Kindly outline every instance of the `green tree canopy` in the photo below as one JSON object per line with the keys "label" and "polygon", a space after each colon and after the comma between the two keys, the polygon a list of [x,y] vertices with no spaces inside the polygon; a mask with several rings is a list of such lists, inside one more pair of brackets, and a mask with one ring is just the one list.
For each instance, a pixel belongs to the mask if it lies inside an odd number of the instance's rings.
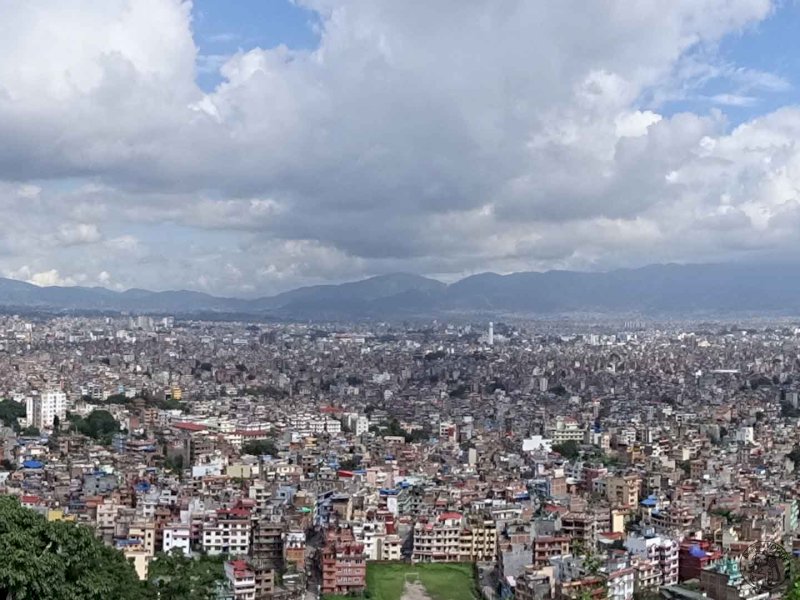
{"label": "green tree canopy", "polygon": [[153,597],[145,584],[139,581],[133,568],[120,552],[106,546],[94,536],[89,528],[66,522],[50,522],[34,512],[21,507],[15,498],[0,495],[0,598],[11,600],[107,600],[112,598],[122,600],[142,600]]}
{"label": "green tree canopy", "polygon": [[75,415],[69,415],[69,419],[77,431],[95,439],[109,441],[111,437],[114,433],[118,432],[120,428],[119,424],[109,412],[105,410],[99,409],[91,412],[85,419]]}
{"label": "green tree canopy", "polygon": [[40,430],[34,426],[28,426],[21,432],[21,436],[32,437],[40,436],[41,434]]}
{"label": "green tree canopy", "polygon": [[247,454],[256,456],[269,455],[275,456],[278,452],[277,448],[272,440],[266,439],[268,440],[255,440],[244,443],[242,447],[242,454]]}
{"label": "green tree canopy", "polygon": [[187,558],[179,549],[175,549],[169,553],[159,553],[150,564],[148,575],[148,581],[157,592],[159,600],[179,600],[188,599],[209,600],[216,597],[216,589],[217,583],[224,580],[224,558],[203,555],[193,558]]}
{"label": "green tree canopy", "polygon": [[787,458],[789,458],[796,466],[800,465],[800,446],[795,445],[790,453],[787,454]]}
{"label": "green tree canopy", "polygon": [[572,460],[578,457],[580,452],[578,443],[572,439],[559,444],[552,445],[552,450],[556,452],[565,458]]}
{"label": "green tree canopy", "polygon": [[26,408],[24,404],[9,399],[0,400],[0,421],[7,426],[19,430],[19,424],[18,419],[26,416]]}

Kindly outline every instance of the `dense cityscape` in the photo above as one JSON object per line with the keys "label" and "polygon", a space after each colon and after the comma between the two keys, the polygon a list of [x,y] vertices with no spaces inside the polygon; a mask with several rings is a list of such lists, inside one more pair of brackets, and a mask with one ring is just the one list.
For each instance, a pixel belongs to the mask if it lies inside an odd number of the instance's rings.
{"label": "dense cityscape", "polygon": [[204,322],[168,317],[5,317],[0,318],[2,453],[0,491],[51,522],[72,521],[127,557],[141,581],[151,580],[178,556],[212,562],[206,597],[241,599],[367,597],[370,569],[405,564],[399,583],[406,599],[430,597],[418,582],[442,565],[464,570],[452,585],[465,585],[464,597],[535,599],[601,597],[617,600],[650,597],[727,600],[767,598],[781,587],[747,561],[754,546],[800,550],[795,462],[800,459],[800,330],[791,324],[609,324],[605,326],[547,322],[314,325]]}
{"label": "dense cityscape", "polygon": [[0,0],[0,600],[800,600],[800,0]]}

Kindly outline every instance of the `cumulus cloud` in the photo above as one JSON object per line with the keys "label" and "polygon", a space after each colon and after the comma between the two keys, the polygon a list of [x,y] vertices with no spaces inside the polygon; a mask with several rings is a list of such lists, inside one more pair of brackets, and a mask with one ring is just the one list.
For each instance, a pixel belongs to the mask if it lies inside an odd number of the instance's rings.
{"label": "cumulus cloud", "polygon": [[59,226],[56,238],[58,242],[64,245],[74,245],[91,244],[101,240],[102,236],[96,224],[88,223],[67,223]]}
{"label": "cumulus cloud", "polygon": [[38,286],[71,286],[76,284],[75,280],[69,277],[63,278],[57,269],[51,269],[46,271],[34,272],[28,265],[24,265],[15,271],[9,272],[8,276],[12,278],[22,280]]}
{"label": "cumulus cloud", "polygon": [[[790,229],[800,217],[799,112],[790,107],[731,128],[724,109],[756,104],[760,95],[787,90],[792,84],[780,76],[724,62],[714,52],[719,40],[764,20],[774,9],[769,0],[584,1],[498,3],[491,0],[399,3],[393,0],[302,0],[299,4],[317,14],[320,39],[317,49],[249,48],[230,56],[200,56],[192,35],[190,3],[177,0],[47,0],[35,3],[13,0],[5,5],[0,30],[0,169],[0,206],[19,216],[13,226],[0,224],[1,265],[21,278],[103,282],[160,288],[191,287],[219,293],[265,293],[301,284],[400,270],[451,276],[487,269],[606,268],[667,260],[722,260],[775,254],[797,246]],[[693,97],[705,101],[694,113],[668,114],[662,102]],[[206,93],[196,83],[197,71],[220,70],[221,84]],[[713,79],[721,89],[705,99],[697,90]]]}

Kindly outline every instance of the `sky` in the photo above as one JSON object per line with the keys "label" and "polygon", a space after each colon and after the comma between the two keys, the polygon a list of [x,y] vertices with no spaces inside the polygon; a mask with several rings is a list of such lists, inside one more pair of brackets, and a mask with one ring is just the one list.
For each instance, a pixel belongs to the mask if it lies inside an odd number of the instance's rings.
{"label": "sky", "polygon": [[99,285],[111,288],[192,289],[220,295],[254,297],[309,284],[331,283],[402,271],[451,281],[473,273],[556,269],[605,270],[668,262],[797,262],[800,249],[800,4],[792,0],[471,0],[103,0],[3,0],[0,9],[0,275],[43,285]]}

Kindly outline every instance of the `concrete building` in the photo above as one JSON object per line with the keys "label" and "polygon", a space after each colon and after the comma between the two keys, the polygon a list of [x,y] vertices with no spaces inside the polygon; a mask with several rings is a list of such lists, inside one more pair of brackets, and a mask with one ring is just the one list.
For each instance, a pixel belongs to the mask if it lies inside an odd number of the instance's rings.
{"label": "concrete building", "polygon": [[352,540],[352,535],[339,535],[328,541],[322,551],[322,594],[331,594],[346,595],[350,593],[362,591],[366,585],[366,560],[364,556],[364,545]]}
{"label": "concrete building", "polygon": [[191,529],[189,524],[179,523],[171,523],[164,526],[162,533],[163,537],[162,548],[163,552],[168,553],[174,549],[177,549],[187,556],[191,556]]}
{"label": "concrete building", "polygon": [[413,537],[414,545],[412,558],[413,562],[459,562],[461,555],[461,528],[463,514],[455,512],[446,512],[433,519],[424,518],[417,521],[413,530]]}
{"label": "concrete building", "polygon": [[625,542],[625,548],[636,561],[638,570],[637,577],[637,591],[651,588],[677,584],[679,571],[679,543],[672,539],[660,536],[650,536],[630,535]]}
{"label": "concrete building", "polygon": [[234,600],[256,600],[256,587],[255,574],[244,560],[238,560],[226,561],[224,567],[225,575],[232,589]]}
{"label": "concrete building", "polygon": [[27,398],[26,407],[27,421],[29,426],[35,427],[41,430],[52,428],[56,416],[63,423],[66,417],[67,403],[67,398],[64,392],[52,390],[30,396]]}
{"label": "concrete building", "polygon": [[243,556],[247,554],[250,546],[251,523],[249,510],[243,509],[222,509],[208,513],[203,522],[201,543],[203,551],[211,555],[227,554],[231,556]]}

